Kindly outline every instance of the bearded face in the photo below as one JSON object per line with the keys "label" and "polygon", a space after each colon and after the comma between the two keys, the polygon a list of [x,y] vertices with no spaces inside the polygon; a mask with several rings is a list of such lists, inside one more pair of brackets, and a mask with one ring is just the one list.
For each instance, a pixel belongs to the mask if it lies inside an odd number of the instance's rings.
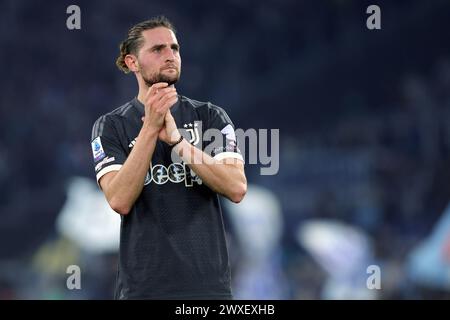
{"label": "bearded face", "polygon": [[170,85],[174,84],[179,80],[181,71],[181,59],[179,51],[179,45],[173,31],[164,27],[153,28],[142,32],[142,36],[144,39],[144,43],[137,58],[139,72],[146,85],[150,87],[154,84],[160,82],[166,82]]}
{"label": "bearded face", "polygon": [[148,72],[146,73],[143,69],[141,72],[142,77],[148,87],[149,87],[156,83],[161,82],[166,82],[170,85],[175,84],[179,80],[180,76],[180,69],[174,64],[170,63],[155,72]]}

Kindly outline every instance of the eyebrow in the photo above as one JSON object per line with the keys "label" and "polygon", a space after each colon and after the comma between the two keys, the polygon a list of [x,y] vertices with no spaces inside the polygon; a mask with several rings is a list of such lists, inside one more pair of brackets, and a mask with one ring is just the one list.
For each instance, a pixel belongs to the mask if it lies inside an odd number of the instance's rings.
{"label": "eyebrow", "polygon": [[[158,44],[153,46],[149,49],[151,50],[160,49],[162,49],[164,48],[168,45],[164,44]],[[177,49],[178,51],[180,47],[179,44],[174,43],[169,46],[173,49]]]}

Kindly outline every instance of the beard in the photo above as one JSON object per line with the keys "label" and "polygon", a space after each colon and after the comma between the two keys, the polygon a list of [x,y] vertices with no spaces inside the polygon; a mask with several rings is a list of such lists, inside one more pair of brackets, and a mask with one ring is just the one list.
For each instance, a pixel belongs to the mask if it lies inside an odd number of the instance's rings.
{"label": "beard", "polygon": [[164,82],[168,83],[168,87],[174,84],[179,80],[180,76],[180,72],[178,69],[176,75],[166,75],[161,73],[154,74],[148,77],[142,74],[143,79],[147,86],[150,87],[155,83]]}

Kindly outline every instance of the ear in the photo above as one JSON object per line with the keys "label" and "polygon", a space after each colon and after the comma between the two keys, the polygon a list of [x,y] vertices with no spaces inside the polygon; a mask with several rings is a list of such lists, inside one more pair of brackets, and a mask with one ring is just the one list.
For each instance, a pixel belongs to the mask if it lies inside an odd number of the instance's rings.
{"label": "ear", "polygon": [[137,57],[131,54],[127,54],[124,59],[125,63],[130,71],[134,72],[138,72],[139,70],[139,66],[138,62]]}

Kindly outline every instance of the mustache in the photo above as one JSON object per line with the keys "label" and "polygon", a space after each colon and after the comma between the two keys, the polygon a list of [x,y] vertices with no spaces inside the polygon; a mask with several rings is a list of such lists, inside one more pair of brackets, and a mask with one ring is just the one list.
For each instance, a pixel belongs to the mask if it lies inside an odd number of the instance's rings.
{"label": "mustache", "polygon": [[178,66],[177,66],[174,64],[168,64],[166,65],[160,69],[163,70],[172,68],[177,70],[179,69]]}

